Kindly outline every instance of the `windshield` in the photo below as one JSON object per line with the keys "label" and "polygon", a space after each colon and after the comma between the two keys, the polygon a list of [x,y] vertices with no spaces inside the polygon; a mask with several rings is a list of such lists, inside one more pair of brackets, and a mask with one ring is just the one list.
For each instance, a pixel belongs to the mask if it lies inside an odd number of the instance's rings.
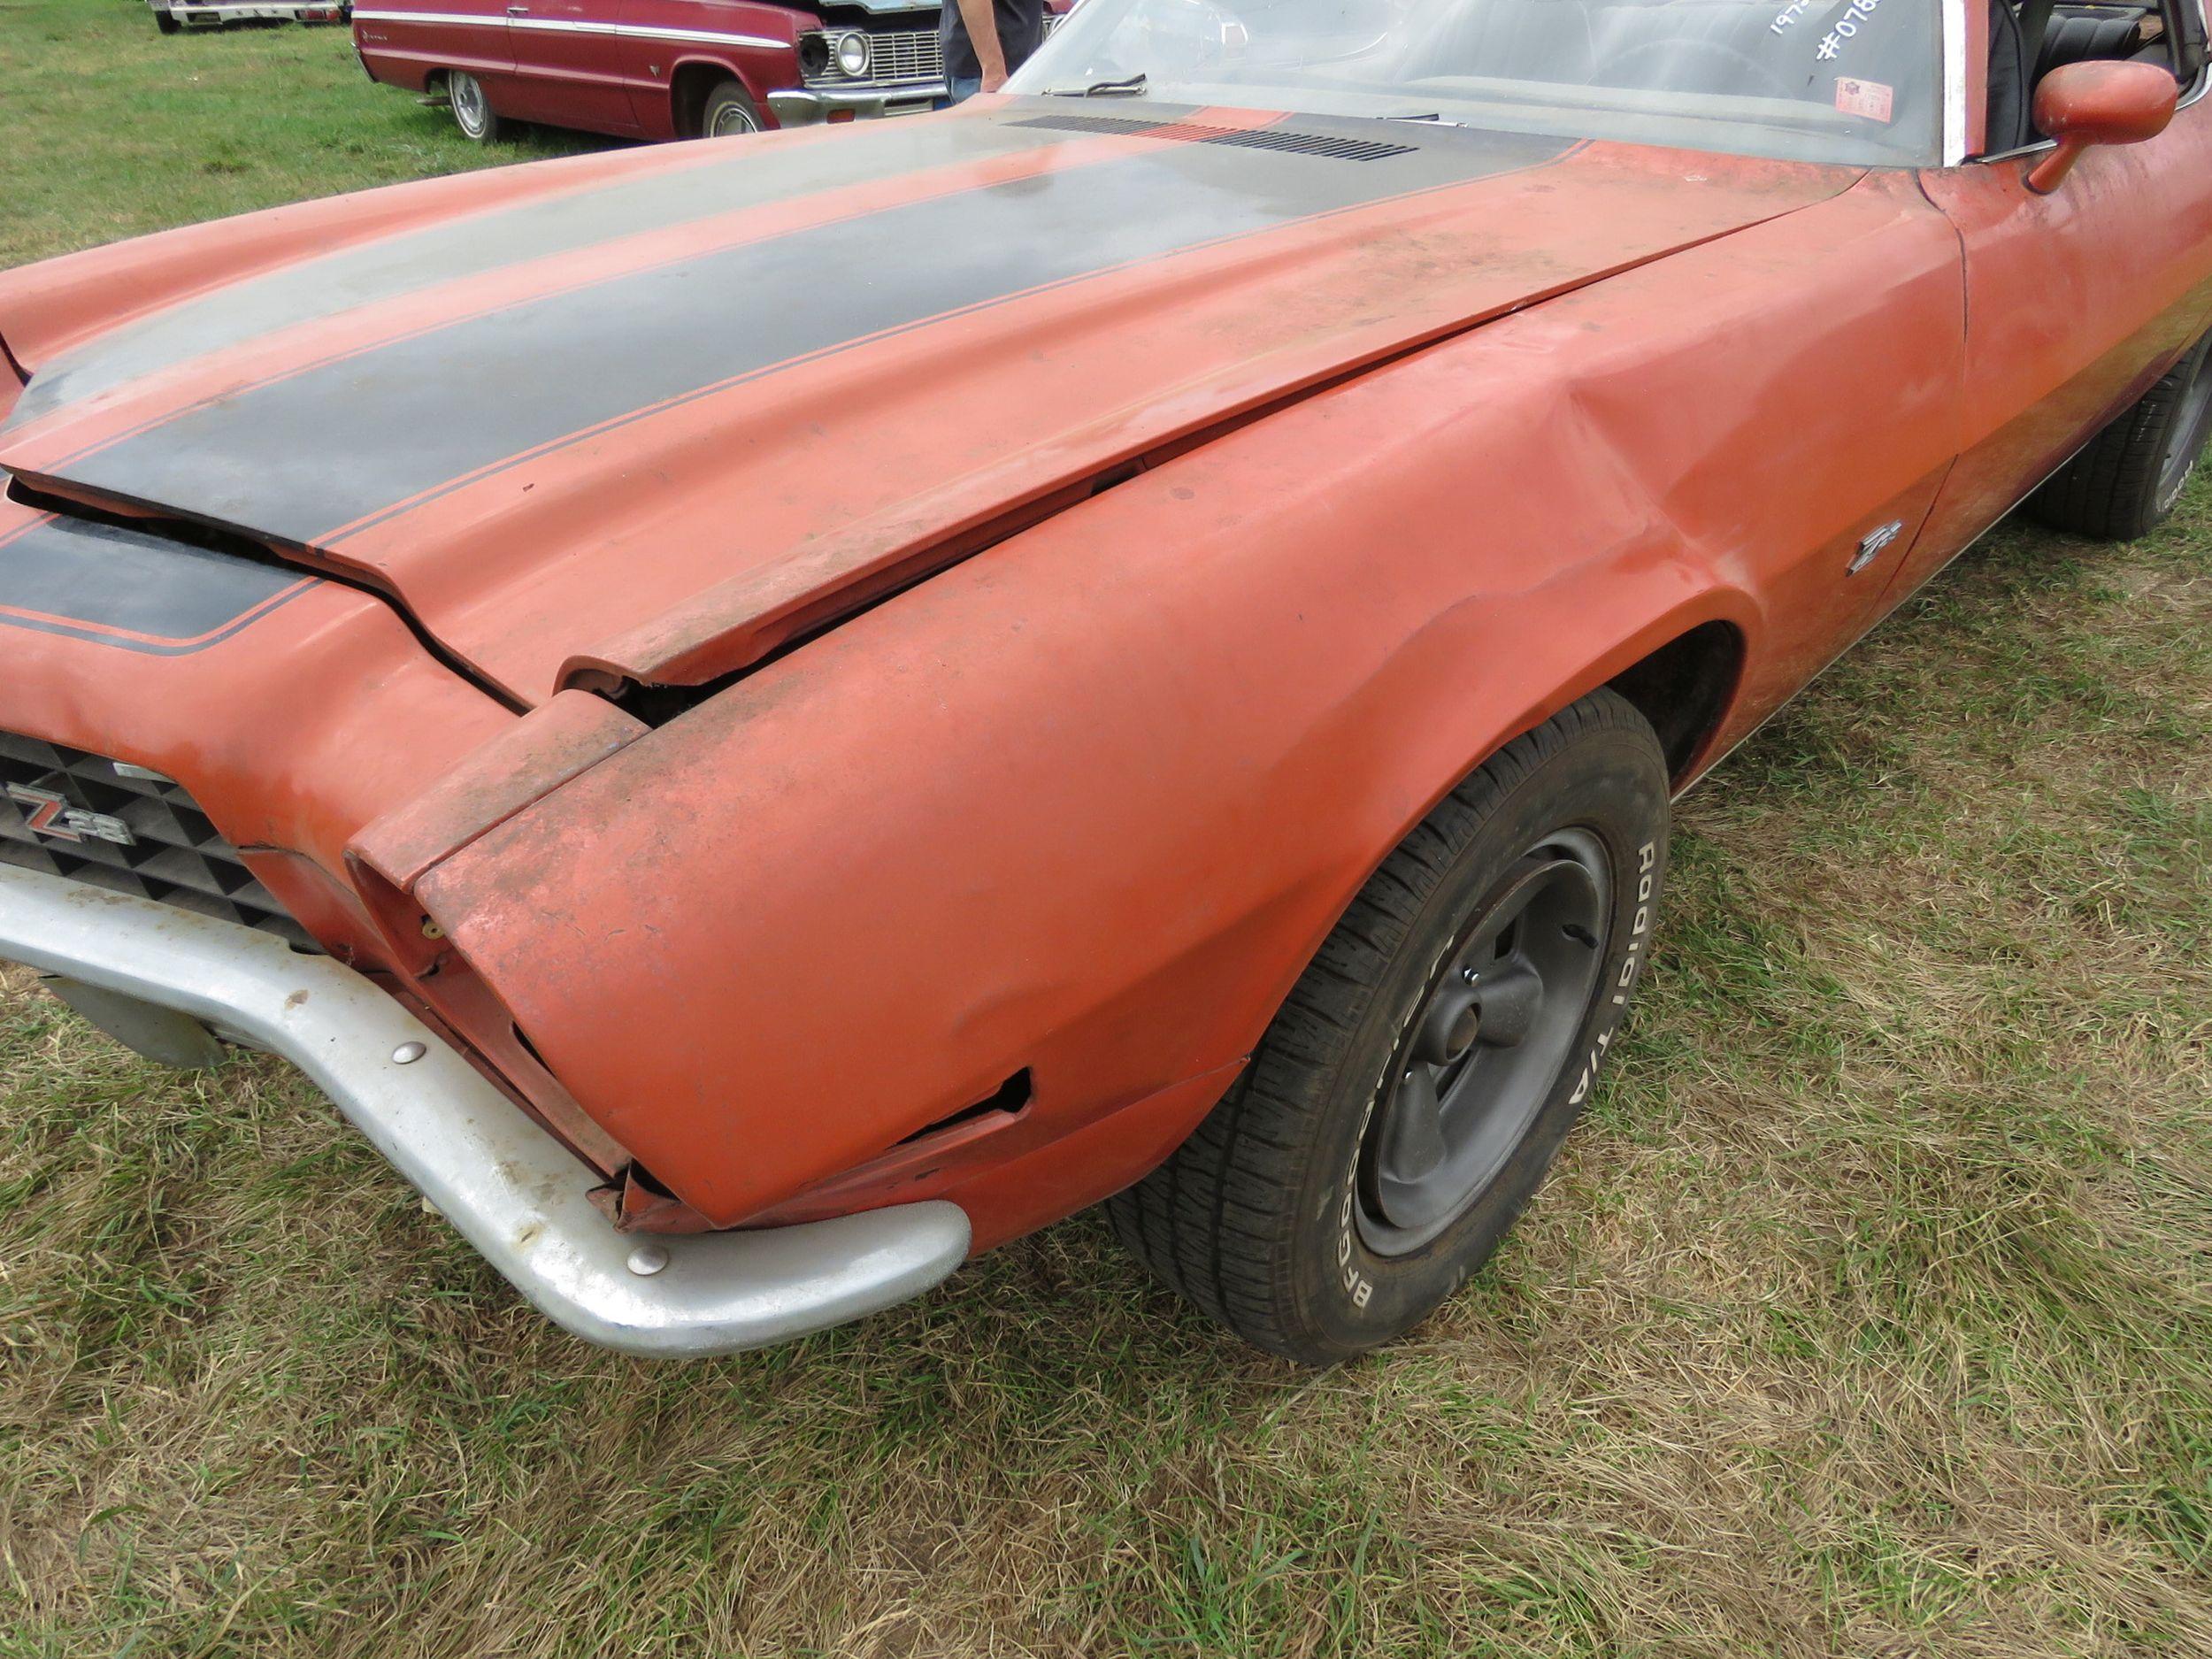
{"label": "windshield", "polygon": [[1939,162],[1942,98],[1939,7],[1932,0],[1087,0],[1007,86],[1010,92],[1141,96],[1180,104],[1424,119],[1560,136],[1602,138],[1824,162],[1902,165]]}

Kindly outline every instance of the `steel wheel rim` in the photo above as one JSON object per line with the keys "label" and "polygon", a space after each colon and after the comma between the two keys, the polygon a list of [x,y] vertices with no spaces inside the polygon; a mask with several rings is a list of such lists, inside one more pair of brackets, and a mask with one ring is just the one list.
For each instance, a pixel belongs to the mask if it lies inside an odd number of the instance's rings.
{"label": "steel wheel rim", "polygon": [[472,77],[461,76],[455,79],[449,91],[457,124],[472,136],[483,131],[488,110],[482,88]]}
{"label": "steel wheel rim", "polygon": [[729,103],[717,111],[709,134],[710,137],[718,138],[751,133],[757,130],[757,124],[742,106]]}
{"label": "steel wheel rim", "polygon": [[1357,1224],[1367,1248],[1386,1257],[1417,1250],[1447,1231],[1496,1179],[1528,1133],[1570,1062],[1597,990],[1609,933],[1612,880],[1603,843],[1588,830],[1554,833],[1523,856],[1483,900],[1440,962],[1399,1047],[1359,1155]]}
{"label": "steel wheel rim", "polygon": [[2205,358],[2200,357],[2195,372],[2184,397],[2170,449],[2162,460],[2158,511],[2166,511],[2177,502],[2192,476],[2208,436],[2212,436],[2212,373],[2208,373]]}

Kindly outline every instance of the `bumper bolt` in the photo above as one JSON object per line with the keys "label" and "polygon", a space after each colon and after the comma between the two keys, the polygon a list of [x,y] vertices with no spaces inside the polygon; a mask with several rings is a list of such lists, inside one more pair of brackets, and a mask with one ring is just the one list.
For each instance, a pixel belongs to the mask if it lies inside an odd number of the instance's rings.
{"label": "bumper bolt", "polygon": [[391,1058],[394,1064],[404,1065],[411,1064],[420,1059],[426,1052],[426,1045],[419,1041],[411,1041],[400,1045],[392,1052]]}
{"label": "bumper bolt", "polygon": [[641,1277],[649,1277],[658,1273],[669,1264],[672,1256],[666,1246],[657,1243],[644,1243],[635,1248],[627,1257],[627,1266],[633,1273]]}

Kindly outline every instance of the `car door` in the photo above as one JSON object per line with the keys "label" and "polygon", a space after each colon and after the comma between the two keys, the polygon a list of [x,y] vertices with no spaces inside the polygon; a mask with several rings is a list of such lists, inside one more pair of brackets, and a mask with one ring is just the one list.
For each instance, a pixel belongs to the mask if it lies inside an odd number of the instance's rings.
{"label": "car door", "polygon": [[516,96],[511,113],[526,119],[610,134],[626,134],[638,130],[624,66],[624,42],[620,35],[632,0],[513,0],[505,5],[515,62]]}
{"label": "car door", "polygon": [[450,70],[466,71],[490,90],[495,105],[500,105],[509,87],[513,62],[510,50],[506,0],[425,0],[423,4],[356,7],[352,15],[357,44],[365,60],[380,78],[414,88],[423,87],[426,78]]}
{"label": "car door", "polygon": [[[2147,144],[2090,149],[2054,193],[2041,196],[2027,188],[2026,174],[2051,145],[1923,173],[1924,192],[1957,228],[1964,256],[1968,344],[1961,453],[1924,532],[1892,580],[1890,598],[1901,597],[2024,497],[2111,418],[2134,400],[2212,320],[2212,289],[2202,276],[2205,248],[2212,239],[2212,111],[2200,67],[2170,129]],[[1984,96],[1985,76],[1970,77],[1971,97]],[[2192,8],[2200,25],[2204,0],[2175,0]]]}
{"label": "car door", "polygon": [[734,79],[744,88],[764,125],[776,120],[765,95],[797,84],[796,37],[799,29],[818,27],[818,19],[806,12],[747,0],[632,0],[625,65],[637,119],[647,134],[687,135],[695,131],[703,102],[715,85]]}

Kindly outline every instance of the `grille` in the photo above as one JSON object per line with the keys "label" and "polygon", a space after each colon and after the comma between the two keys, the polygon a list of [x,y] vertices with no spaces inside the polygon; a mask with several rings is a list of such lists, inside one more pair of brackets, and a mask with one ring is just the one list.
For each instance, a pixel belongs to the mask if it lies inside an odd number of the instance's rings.
{"label": "grille", "polygon": [[1241,130],[1185,122],[1164,124],[1136,119],[1080,115],[1033,117],[1016,125],[1093,134],[1146,134],[1216,144],[1366,162],[1413,153],[1418,146],[1379,141],[1273,129]]}
{"label": "grille", "polygon": [[[313,942],[254,876],[182,787],[170,781],[127,775],[105,757],[0,732],[0,863],[36,870],[272,933],[303,949],[314,949]],[[74,841],[33,832],[28,822],[58,795],[58,822],[65,809],[119,821],[129,831],[130,845],[88,832]],[[88,830],[109,826],[79,818]]]}
{"label": "grille", "polygon": [[836,68],[833,58],[824,70],[804,77],[810,86],[872,86],[937,81],[943,78],[941,45],[937,29],[870,32],[871,59],[868,73],[858,78],[847,76]]}
{"label": "grille", "polygon": [[[837,69],[833,50],[834,42],[849,31],[835,28],[811,33],[801,38],[818,43],[824,66],[817,70],[803,70],[802,79],[808,87],[887,87],[941,82],[945,79],[940,31],[934,27],[926,29],[868,31],[872,58],[868,73],[855,79]],[[1044,20],[1044,35],[1048,38],[1064,19],[1063,14],[1048,12]],[[803,65],[816,55],[811,50],[803,53]]]}

